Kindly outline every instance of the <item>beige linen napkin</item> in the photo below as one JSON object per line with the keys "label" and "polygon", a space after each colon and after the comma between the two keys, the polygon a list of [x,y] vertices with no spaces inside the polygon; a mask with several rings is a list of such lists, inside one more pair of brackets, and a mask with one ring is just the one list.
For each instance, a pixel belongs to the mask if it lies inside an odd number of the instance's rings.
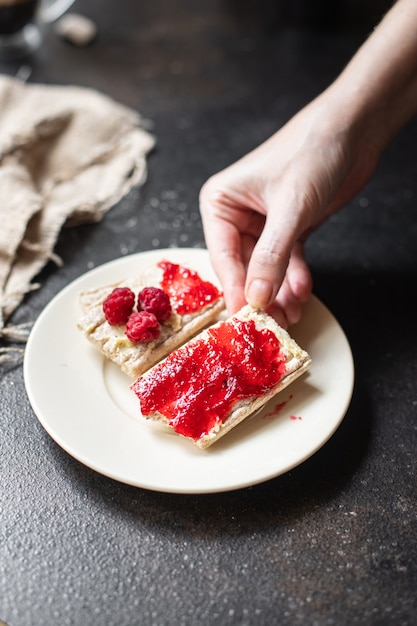
{"label": "beige linen napkin", "polygon": [[[19,338],[19,331],[4,324],[18,306],[27,292],[38,286],[31,282],[50,258],[54,258],[53,249],[62,226],[97,221],[135,185],[141,185],[146,177],[146,156],[154,145],[154,138],[144,127],[143,121],[138,113],[95,91],[85,88],[25,84],[11,77],[0,76],[0,338]],[[0,361],[7,348],[0,346]]]}

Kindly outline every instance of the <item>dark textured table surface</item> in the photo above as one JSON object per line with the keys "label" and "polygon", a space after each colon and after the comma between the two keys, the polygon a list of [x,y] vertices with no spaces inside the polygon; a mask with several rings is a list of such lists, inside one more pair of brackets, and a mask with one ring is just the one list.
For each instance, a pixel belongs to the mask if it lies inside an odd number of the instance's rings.
{"label": "dark textured table surface", "polygon": [[[313,235],[307,247],[318,297],[331,309],[345,331],[353,351],[356,372],[354,396],[343,423],[328,443],[304,464],[264,484],[226,493],[203,495],[163,494],[121,484],[90,470],[63,451],[41,427],[26,397],[22,366],[1,368],[0,618],[10,626],[115,624],[119,626],[242,625],[412,625],[417,623],[417,508],[416,469],[417,431],[417,333],[415,296],[417,272],[417,122],[412,122],[391,145],[372,181],[360,196]],[[50,263],[39,277],[42,287],[28,297],[13,318],[17,322],[34,320],[55,293],[93,266],[143,249],[205,245],[198,210],[198,191],[207,177],[256,146],[320,91],[339,72],[371,27],[367,18],[378,2],[341,4],[340,19],[301,21],[296,1],[286,7],[266,0],[256,3],[222,0],[130,2],[126,0],[80,0],[74,8],[95,20],[100,33],[95,43],[86,49],[73,48],[49,32],[42,50],[31,61],[30,81],[93,87],[136,109],[152,121],[158,145],[149,159],[149,177],[144,187],[129,194],[98,224],[64,231],[55,249],[65,263],[60,269]],[[13,75],[19,66],[2,64],[0,70]]]}

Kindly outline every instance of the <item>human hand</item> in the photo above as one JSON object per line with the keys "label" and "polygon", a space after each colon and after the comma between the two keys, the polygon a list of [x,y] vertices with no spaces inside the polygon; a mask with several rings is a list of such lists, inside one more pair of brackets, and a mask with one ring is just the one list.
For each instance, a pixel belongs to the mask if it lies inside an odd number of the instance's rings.
{"label": "human hand", "polygon": [[331,86],[262,145],[230,167],[210,178],[201,190],[200,205],[207,244],[213,266],[222,284],[228,310],[233,313],[247,302],[258,308],[272,307],[279,322],[285,326],[295,323],[300,315],[302,303],[309,297],[312,287],[311,276],[304,259],[302,245],[309,232],[355,196],[373,174],[383,150],[397,133],[417,111],[417,40],[415,36],[417,21],[417,5],[415,0],[398,0],[344,70]]}
{"label": "human hand", "polygon": [[348,125],[340,105],[331,94],[323,94],[262,145],[228,168],[210,178],[201,190],[200,204],[206,240],[213,266],[221,282],[229,312],[233,313],[247,302],[258,308],[268,308],[281,324],[286,327],[297,322],[300,316],[302,304],[309,298],[312,288],[312,279],[303,254],[303,242],[309,233],[329,215],[351,199],[372,175],[379,158],[379,152],[356,125]]}

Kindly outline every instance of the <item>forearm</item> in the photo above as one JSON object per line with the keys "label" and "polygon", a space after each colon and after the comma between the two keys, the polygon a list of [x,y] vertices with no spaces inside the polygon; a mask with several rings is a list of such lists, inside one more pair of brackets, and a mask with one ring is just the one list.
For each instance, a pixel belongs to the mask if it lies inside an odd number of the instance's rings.
{"label": "forearm", "polygon": [[330,88],[327,95],[343,103],[341,110],[345,112],[349,120],[357,124],[358,132],[367,134],[368,140],[373,142],[378,151],[382,151],[399,130],[417,113],[417,0],[399,0],[395,4]]}
{"label": "forearm", "polygon": [[417,0],[399,0],[390,11],[330,87],[304,108],[263,144],[206,183],[202,191],[201,205],[206,237],[212,260],[223,286],[228,307],[234,312],[246,301],[261,308],[275,302],[285,314],[288,323],[294,323],[301,304],[311,292],[311,283],[300,250],[300,241],[328,216],[349,202],[362,189],[374,172],[384,148],[417,111]]}

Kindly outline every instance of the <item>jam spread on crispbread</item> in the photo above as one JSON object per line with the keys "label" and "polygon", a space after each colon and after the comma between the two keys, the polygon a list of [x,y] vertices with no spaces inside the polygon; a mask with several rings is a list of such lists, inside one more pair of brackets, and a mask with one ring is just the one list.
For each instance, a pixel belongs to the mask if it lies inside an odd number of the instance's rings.
{"label": "jam spread on crispbread", "polygon": [[229,321],[209,329],[205,340],[194,340],[168,356],[164,362],[154,367],[151,373],[137,380],[132,388],[140,400],[142,413],[145,417],[153,412],[163,414],[177,433],[196,440],[207,434],[218,424],[225,420],[233,407],[237,402],[262,395],[276,385],[286,373],[286,360],[280,349],[280,343],[275,334],[266,328],[257,329],[254,321],[233,318]]}

